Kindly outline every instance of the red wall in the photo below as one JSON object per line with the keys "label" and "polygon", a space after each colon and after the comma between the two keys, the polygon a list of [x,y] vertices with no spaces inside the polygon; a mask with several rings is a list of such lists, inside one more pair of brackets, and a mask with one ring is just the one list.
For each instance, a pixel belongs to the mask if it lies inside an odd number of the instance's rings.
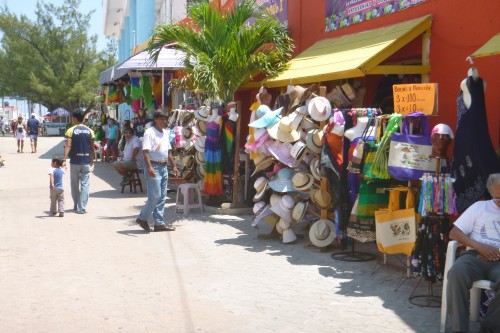
{"label": "red wall", "polygon": [[[320,40],[377,28],[430,14],[434,17],[431,30],[430,61],[431,70],[430,82],[438,84],[438,107],[439,115],[431,119],[432,124],[447,123],[455,130],[457,112],[456,101],[460,88],[460,83],[467,75],[469,64],[465,59],[500,31],[500,1],[496,0],[473,1],[469,0],[428,0],[424,3],[401,11],[334,31],[325,33],[325,0],[288,0],[288,10],[289,30],[296,44],[295,55],[300,53],[316,42]],[[495,148],[499,148],[500,116],[500,55],[474,59],[474,65],[487,84],[485,95],[488,118],[488,129]],[[417,42],[411,43],[397,54],[414,53],[416,46],[420,52],[420,37]],[[367,90],[376,88],[376,78],[366,77]],[[245,94],[255,95],[256,91],[240,91],[239,97]],[[367,91],[365,102],[375,93],[372,91]],[[248,109],[247,103],[242,103],[244,111]],[[243,130],[246,124],[244,115],[242,125]],[[242,136],[243,144],[246,136]]]}

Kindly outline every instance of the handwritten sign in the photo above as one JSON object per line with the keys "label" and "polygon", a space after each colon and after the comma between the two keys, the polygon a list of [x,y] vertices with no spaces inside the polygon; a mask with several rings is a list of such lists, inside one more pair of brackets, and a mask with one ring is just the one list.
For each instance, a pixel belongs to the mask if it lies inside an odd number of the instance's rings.
{"label": "handwritten sign", "polygon": [[437,114],[437,83],[423,83],[421,84],[407,84],[393,85],[394,112],[405,115],[414,112],[420,112],[428,115]]}

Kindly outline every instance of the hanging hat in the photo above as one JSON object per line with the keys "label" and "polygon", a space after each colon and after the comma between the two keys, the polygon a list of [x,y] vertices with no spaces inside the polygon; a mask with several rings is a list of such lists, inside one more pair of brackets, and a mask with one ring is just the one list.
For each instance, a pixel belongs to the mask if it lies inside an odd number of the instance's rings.
{"label": "hanging hat", "polygon": [[287,116],[280,118],[282,119],[272,126],[267,128],[268,133],[272,138],[282,142],[286,142],[288,143],[297,141],[300,137],[300,133],[295,129],[292,128],[292,124],[294,117]]}
{"label": "hanging hat", "polygon": [[249,127],[260,128],[266,128],[271,126],[275,124],[279,121],[279,116],[281,112],[282,108],[277,109],[273,111],[266,105],[262,104],[256,111],[256,115],[259,118],[248,125]]}
{"label": "hanging hat", "polygon": [[309,202],[307,201],[299,201],[295,206],[293,209],[292,213],[292,217],[296,222],[300,222],[304,217],[307,211],[309,204]]}
{"label": "hanging hat", "polygon": [[311,162],[310,167],[312,176],[316,179],[319,180],[321,180],[321,176],[319,168],[319,158],[315,157]]}
{"label": "hanging hat", "polygon": [[[347,85],[343,87],[340,86],[336,86],[331,92],[327,94],[326,98],[334,105],[338,108],[344,108],[349,106],[352,105],[352,99],[349,98],[349,96],[352,96],[354,90],[353,90],[351,86],[351,90]],[[346,91],[343,90],[345,89]]]}
{"label": "hanging hat", "polygon": [[253,199],[254,202],[259,201],[261,200],[265,192],[268,187],[268,179],[264,177],[259,177],[254,183],[254,187],[256,191],[256,193]]}
{"label": "hanging hat", "polygon": [[290,154],[296,161],[300,161],[302,158],[305,151],[306,145],[304,142],[299,140],[300,141],[296,141],[291,148]]}
{"label": "hanging hat", "polygon": [[288,223],[282,218],[281,217],[276,225],[276,229],[282,236],[282,242],[285,243],[289,243],[293,242],[298,239],[297,238],[295,234],[291,228],[289,223]]}
{"label": "hanging hat", "polygon": [[254,218],[253,222],[252,222],[251,226],[254,227],[262,220],[267,216],[273,213],[270,209],[268,204],[263,201],[258,201],[260,202],[255,203],[253,208]]}
{"label": "hanging hat", "polygon": [[264,89],[266,91],[260,92],[256,95],[256,99],[262,104],[265,104],[270,105],[272,100],[272,95],[269,93]]}
{"label": "hanging hat", "polygon": [[276,162],[276,159],[275,159],[271,157],[267,157],[261,161],[257,164],[256,163],[255,169],[252,174],[251,176],[256,175],[254,174],[258,172],[266,169],[274,163]]}
{"label": "hanging hat", "polygon": [[196,123],[198,129],[201,135],[206,135],[206,125],[205,121],[199,120],[197,120]]}
{"label": "hanging hat", "polygon": [[194,176],[195,176],[193,172],[189,170],[184,170],[181,175],[181,176],[186,182],[190,182],[194,180]]}
{"label": "hanging hat", "polygon": [[203,165],[205,163],[204,152],[196,151],[194,157],[197,164],[201,164]]}
{"label": "hanging hat", "polygon": [[313,223],[309,231],[309,239],[315,246],[320,247],[324,247],[328,246],[333,242],[336,237],[336,232],[335,227],[332,221],[325,219],[321,219]]}
{"label": "hanging hat", "polygon": [[291,101],[289,109],[291,111],[293,111],[303,103],[312,93],[314,91],[317,89],[317,86],[318,85],[314,84],[309,87],[305,88],[301,86],[294,86],[291,91],[289,95]]}
{"label": "hanging hat", "polygon": [[265,128],[259,128],[254,132],[253,136],[254,140],[251,144],[245,144],[245,148],[248,149],[253,150],[261,146],[265,142],[266,142],[269,137],[269,134]]}
{"label": "hanging hat", "polygon": [[322,209],[326,209],[331,208],[332,200],[331,201],[331,196],[328,192],[320,190],[321,189],[312,189],[310,192],[310,196],[312,201],[318,208]]}
{"label": "hanging hat", "polygon": [[270,209],[279,216],[287,222],[292,224],[292,211],[295,204],[294,200],[293,200],[292,196],[288,195],[284,195],[279,199],[281,199],[278,203],[273,205],[272,202]]}
{"label": "hanging hat", "polygon": [[307,132],[306,141],[307,148],[311,150],[313,152],[319,154],[321,153],[322,143],[323,131],[322,131],[318,129],[314,129]]}
{"label": "hanging hat", "polygon": [[182,164],[188,169],[192,169],[194,166],[194,159],[193,155],[189,155],[182,158]]}
{"label": "hanging hat", "polygon": [[200,178],[197,182],[198,187],[201,192],[203,192],[204,188],[204,178]]}
{"label": "hanging hat", "polygon": [[303,172],[298,172],[292,177],[292,181],[294,189],[298,191],[302,191],[309,190],[313,184],[314,180],[313,176],[307,173]]}
{"label": "hanging hat", "polygon": [[351,101],[353,101],[356,97],[356,92],[354,88],[350,84],[346,82],[347,83],[342,84],[340,87],[345,96]]}
{"label": "hanging hat", "polygon": [[195,149],[200,152],[204,152],[205,150],[205,145],[206,137],[204,136],[199,136],[194,145]]}
{"label": "hanging hat", "polygon": [[273,229],[275,227],[280,218],[280,217],[273,212],[271,210],[271,214],[265,216],[264,219]]}
{"label": "hanging hat", "polygon": [[286,168],[282,168],[284,169],[279,170],[277,174],[271,179],[270,178],[269,183],[268,182],[270,188],[277,192],[290,192],[294,190],[292,181],[293,173],[292,169]]}
{"label": "hanging hat", "polygon": [[199,178],[203,178],[205,174],[205,170],[203,165],[197,165],[196,168],[197,176],[198,174]]}
{"label": "hanging hat", "polygon": [[297,161],[292,157],[291,153],[292,145],[289,143],[285,143],[273,140],[266,143],[267,148],[273,157],[284,164],[290,167],[294,167],[297,165]]}
{"label": "hanging hat", "polygon": [[312,119],[318,121],[325,121],[329,119],[331,115],[332,108],[330,102],[324,97],[317,96],[311,99],[308,104],[308,112]]}
{"label": "hanging hat", "polygon": [[209,107],[204,105],[205,106],[202,106],[198,109],[194,111],[194,115],[198,120],[206,122],[211,113]]}
{"label": "hanging hat", "polygon": [[183,127],[181,133],[182,131],[182,135],[185,140],[191,140],[193,138],[194,134],[193,128],[191,127]]}
{"label": "hanging hat", "polygon": [[451,139],[454,139],[454,137],[452,129],[446,124],[438,124],[432,129],[431,134],[431,135],[436,134],[440,134],[449,135]]}
{"label": "hanging hat", "polygon": [[187,127],[192,121],[195,117],[193,112],[185,111],[183,118],[181,123],[182,127]]}

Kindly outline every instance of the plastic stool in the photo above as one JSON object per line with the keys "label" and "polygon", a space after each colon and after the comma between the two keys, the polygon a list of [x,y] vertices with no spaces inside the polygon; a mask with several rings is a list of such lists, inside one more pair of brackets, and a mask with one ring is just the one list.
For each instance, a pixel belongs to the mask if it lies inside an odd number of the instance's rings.
{"label": "plastic stool", "polygon": [[142,184],[141,180],[139,176],[139,170],[137,169],[132,169],[129,171],[130,179],[129,184],[122,185],[121,193],[125,192],[124,191],[124,188],[128,185],[130,190],[131,193],[132,191],[132,186],[135,194],[136,192],[137,194],[137,186],[139,186],[141,192],[143,192]]}
{"label": "plastic stool", "polygon": [[[198,208],[203,212],[203,207],[202,203],[201,192],[197,184],[186,183],[184,184],[179,184],[177,189],[176,202],[176,209],[175,207],[176,214],[178,209],[183,209],[185,215],[188,213],[189,209],[193,209]],[[195,195],[198,197],[197,203],[190,204],[189,202],[190,190],[193,190]],[[182,196],[182,204],[179,200],[179,197],[180,193]]]}

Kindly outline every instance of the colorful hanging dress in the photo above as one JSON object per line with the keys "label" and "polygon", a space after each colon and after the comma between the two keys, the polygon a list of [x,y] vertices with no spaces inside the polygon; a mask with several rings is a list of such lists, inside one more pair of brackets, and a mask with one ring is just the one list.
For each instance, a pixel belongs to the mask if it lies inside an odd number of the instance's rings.
{"label": "colorful hanging dress", "polygon": [[222,195],[222,182],[221,159],[220,134],[221,126],[221,117],[217,117],[215,121],[208,121],[206,124],[205,156],[204,193],[211,195]]}

